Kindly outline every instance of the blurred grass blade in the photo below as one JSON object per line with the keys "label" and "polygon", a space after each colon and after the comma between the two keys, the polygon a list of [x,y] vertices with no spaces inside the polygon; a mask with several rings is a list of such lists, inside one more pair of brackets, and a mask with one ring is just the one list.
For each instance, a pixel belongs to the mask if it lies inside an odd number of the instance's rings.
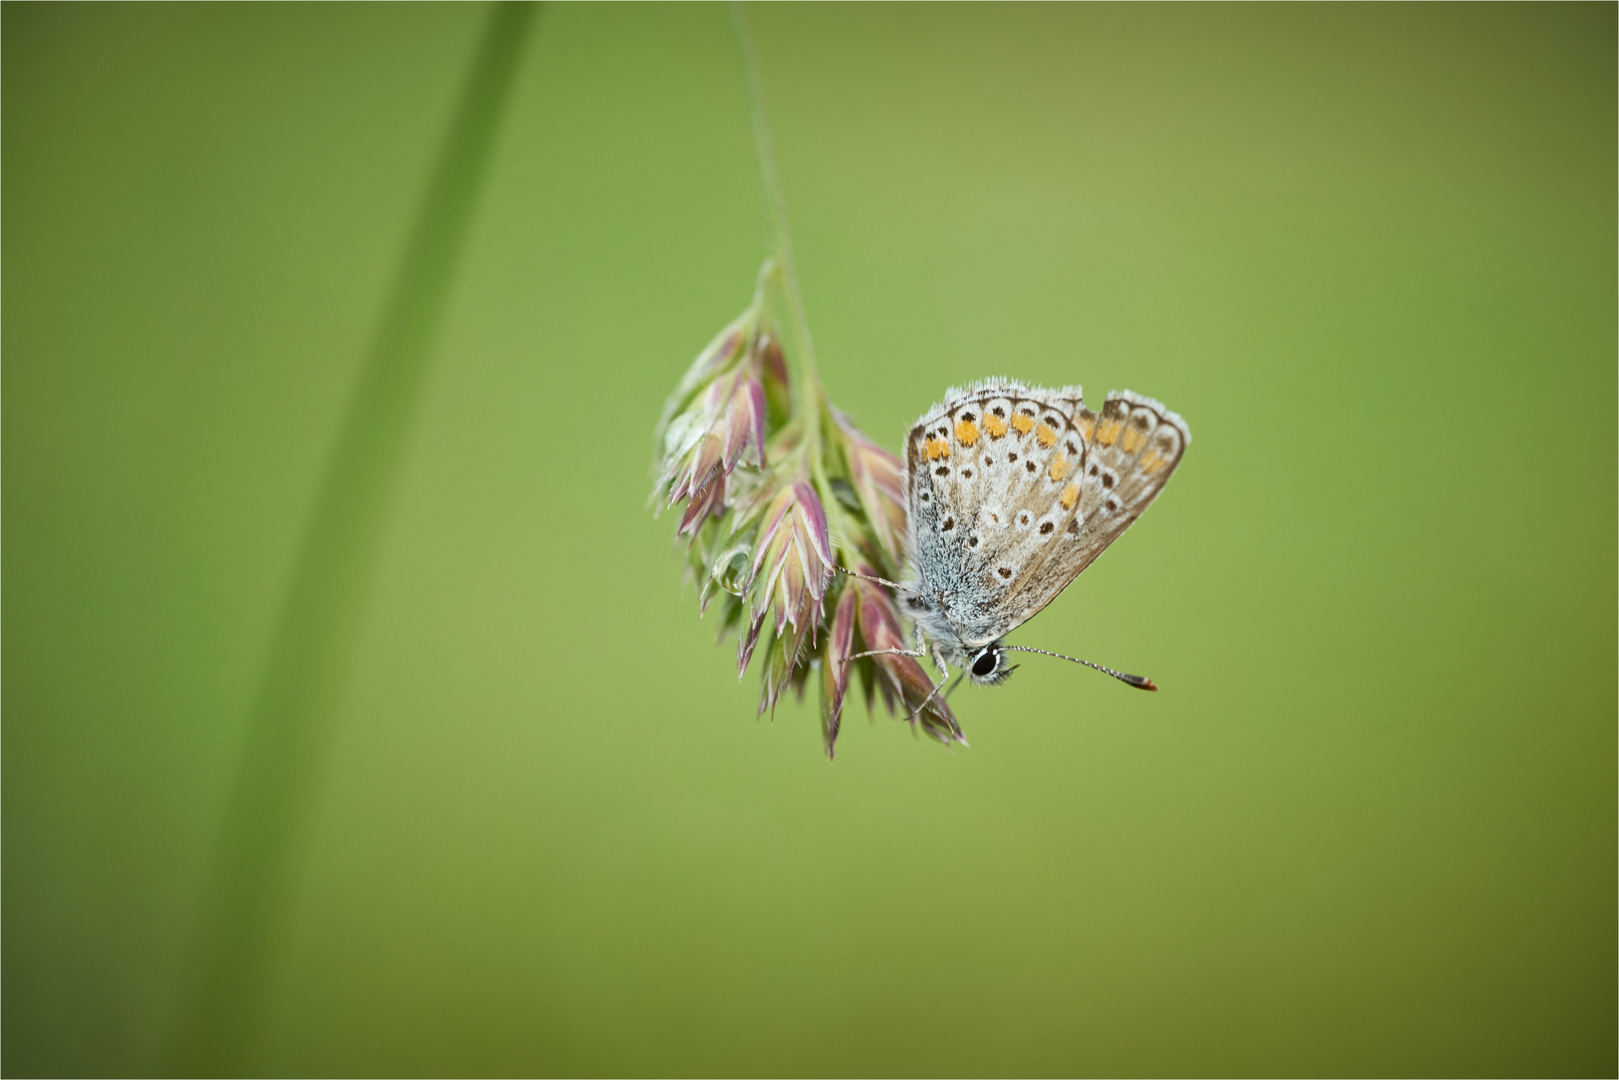
{"label": "blurred grass blade", "polygon": [[343,683],[400,456],[422,385],[426,362],[492,149],[534,6],[507,1],[494,6],[341,427],[278,619],[202,904],[190,970],[182,994],[165,1069],[181,1075],[238,1075],[249,1067],[255,1024],[289,892],[300,829],[327,744],[335,699]]}

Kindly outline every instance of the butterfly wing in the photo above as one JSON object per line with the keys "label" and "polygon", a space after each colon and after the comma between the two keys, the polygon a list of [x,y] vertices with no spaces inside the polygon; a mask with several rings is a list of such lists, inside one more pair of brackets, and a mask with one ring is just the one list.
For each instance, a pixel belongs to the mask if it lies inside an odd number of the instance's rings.
{"label": "butterfly wing", "polygon": [[1082,408],[1073,419],[1085,441],[1085,459],[1079,483],[1079,497],[1071,517],[1062,525],[1063,542],[1048,549],[1045,557],[1017,582],[1018,603],[1014,621],[1003,633],[1031,617],[1053,599],[1139,517],[1160,494],[1191,440],[1190,430],[1182,418],[1155,400],[1125,390],[1110,392],[1099,417]]}
{"label": "butterfly wing", "polygon": [[935,601],[966,647],[988,644],[1030,618],[1059,593],[1147,508],[1173,473],[1191,436],[1183,420],[1155,401],[1125,391],[1109,394],[1100,416],[1085,407],[1078,386],[1053,390],[995,381],[952,392],[911,430],[907,446],[913,553],[923,591]]}
{"label": "butterfly wing", "polygon": [[1060,506],[1070,478],[1078,476],[1085,445],[1075,418],[1084,405],[1080,387],[1048,390],[1000,380],[949,392],[944,403],[929,410],[908,435],[906,450],[914,563],[921,590],[946,618],[963,645],[975,646],[995,639],[1002,630],[1017,577],[1037,563],[1037,554],[1055,538],[1066,512],[1078,505],[1078,488],[1067,493],[1068,507]]}

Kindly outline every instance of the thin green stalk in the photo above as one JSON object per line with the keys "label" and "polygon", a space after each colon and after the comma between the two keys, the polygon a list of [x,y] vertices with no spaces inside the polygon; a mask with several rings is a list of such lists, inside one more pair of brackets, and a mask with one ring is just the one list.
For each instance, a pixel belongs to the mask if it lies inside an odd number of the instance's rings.
{"label": "thin green stalk", "polygon": [[787,355],[797,377],[794,389],[801,394],[806,416],[816,418],[806,433],[811,460],[819,459],[820,426],[819,420],[823,402],[813,344],[804,310],[796,272],[786,210],[775,159],[761,75],[743,1],[732,0],[731,11],[745,67],[755,147],[758,158],[770,248],[787,302],[795,340],[788,343]]}
{"label": "thin green stalk", "polygon": [[298,841],[331,734],[335,703],[347,674],[371,572],[396,481],[398,463],[421,390],[426,364],[507,99],[533,7],[506,1],[494,6],[346,414],[281,608],[202,903],[188,983],[184,987],[164,1071],[176,1075],[241,1075],[251,1064],[256,1023],[290,894]]}
{"label": "thin green stalk", "polygon": [[[785,344],[795,394],[802,405],[806,431],[802,451],[811,475],[823,493],[832,493],[822,450],[824,424],[829,421],[828,404],[819,376],[812,338],[799,287],[785,203],[775,159],[762,79],[743,0],[731,0],[731,12],[745,68],[755,148],[758,159],[770,250],[781,292],[784,296],[794,339]],[[843,508],[834,497],[822,500],[836,538],[850,536]]]}

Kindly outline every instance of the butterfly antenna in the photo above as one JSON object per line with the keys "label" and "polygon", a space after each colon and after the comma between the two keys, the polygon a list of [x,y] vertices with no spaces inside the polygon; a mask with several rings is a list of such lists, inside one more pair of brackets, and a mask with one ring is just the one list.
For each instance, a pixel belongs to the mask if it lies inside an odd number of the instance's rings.
{"label": "butterfly antenna", "polygon": [[882,578],[863,574],[849,570],[841,566],[835,566],[836,570],[848,576],[881,584],[897,590],[914,593],[916,589]]}
{"label": "butterfly antenna", "polygon": [[1137,688],[1155,692],[1157,687],[1150,678],[1124,673],[1081,659],[1045,650],[1017,645],[1002,645],[1001,649],[1030,652],[1049,656],[1066,660],[1086,666],[1104,673]]}

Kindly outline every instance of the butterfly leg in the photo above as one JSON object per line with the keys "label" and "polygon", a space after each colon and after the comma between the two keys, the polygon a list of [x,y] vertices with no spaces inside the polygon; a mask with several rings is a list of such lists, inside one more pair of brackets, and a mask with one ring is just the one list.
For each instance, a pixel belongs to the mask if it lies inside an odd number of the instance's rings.
{"label": "butterfly leg", "polygon": [[959,673],[949,689],[945,692],[944,699],[947,702],[949,698],[954,691],[959,686],[966,676],[966,671]]}
{"label": "butterfly leg", "polygon": [[893,649],[868,651],[852,655],[849,659],[851,660],[869,656],[884,655],[898,655],[916,658],[924,658],[928,655],[921,637],[920,628],[917,628],[917,648],[914,650]]}
{"label": "butterfly leg", "polygon": [[926,657],[926,652],[898,649],[868,651],[854,654],[849,657],[850,660],[879,655],[895,655],[913,657]]}
{"label": "butterfly leg", "polygon": [[935,684],[930,692],[917,707],[907,718],[907,722],[913,722],[917,718],[944,686],[950,677],[949,669],[942,656],[935,652],[934,658],[941,670],[942,676],[939,682]]}
{"label": "butterfly leg", "polygon": [[915,593],[915,589],[909,586],[882,578],[864,574],[849,570],[841,566],[833,568],[851,577],[880,584],[895,590],[900,591]]}

